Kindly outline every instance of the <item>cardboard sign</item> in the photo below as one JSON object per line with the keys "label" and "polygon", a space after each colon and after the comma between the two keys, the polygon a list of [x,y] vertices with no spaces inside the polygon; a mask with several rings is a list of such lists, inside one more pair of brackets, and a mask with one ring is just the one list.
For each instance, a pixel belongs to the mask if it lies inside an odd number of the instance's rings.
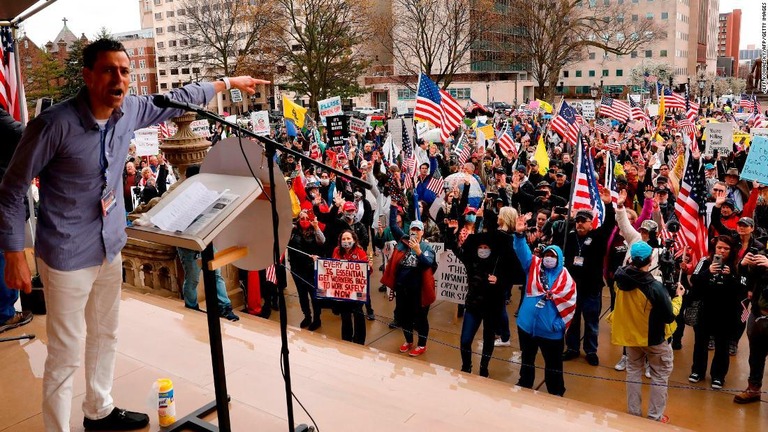
{"label": "cardboard sign", "polygon": [[231,101],[234,103],[240,103],[243,101],[242,92],[238,89],[231,89],[230,91]]}
{"label": "cardboard sign", "polygon": [[763,136],[768,137],[768,128],[751,128],[750,130],[750,134],[751,134],[753,138],[759,136]]}
{"label": "cardboard sign", "polygon": [[718,155],[728,155],[732,152],[733,146],[733,124],[729,123],[709,123],[706,127],[706,144],[705,155],[712,155],[715,149],[718,151]]}
{"label": "cardboard sign", "polygon": [[134,132],[135,139],[133,141],[136,147],[136,155],[140,157],[157,155],[159,152],[159,148],[158,129],[153,127],[140,129]]}
{"label": "cardboard sign", "polygon": [[344,146],[344,138],[348,137],[347,120],[347,116],[330,116],[326,118],[327,124],[328,145],[333,146]]}
{"label": "cardboard sign", "polygon": [[408,113],[408,111],[407,102],[403,101],[398,101],[397,108],[397,114],[402,116],[403,115]]}
{"label": "cardboard sign", "polygon": [[464,304],[468,288],[466,269],[464,265],[455,255],[451,250],[445,250],[438,261],[438,267],[435,276],[436,291],[437,299],[460,304]]}
{"label": "cardboard sign", "polygon": [[349,122],[349,128],[350,132],[357,134],[365,134],[367,130],[366,127],[366,123],[364,120],[352,117]]}
{"label": "cardboard sign", "polygon": [[207,120],[203,119],[201,120],[196,120],[190,123],[190,128],[195,135],[206,138],[211,135],[209,124]]}
{"label": "cardboard sign", "polygon": [[416,125],[416,133],[418,138],[422,138],[429,130],[429,125],[425,122],[417,122]]}
{"label": "cardboard sign", "polygon": [[434,243],[430,242],[429,244],[430,246],[433,250],[435,254],[435,259],[439,261],[445,251],[444,243]]}
{"label": "cardboard sign", "polygon": [[333,97],[319,101],[318,102],[319,114],[321,118],[332,116],[341,115],[342,113],[342,106],[341,102],[340,97],[336,96],[337,97]]}
{"label": "cardboard sign", "polygon": [[378,126],[383,126],[385,118],[385,117],[380,115],[376,115],[374,116],[367,116],[366,119],[366,125],[370,128],[374,128]]}
{"label": "cardboard sign", "polygon": [[365,302],[367,301],[369,292],[368,262],[361,262],[326,259],[318,259],[316,265],[316,278],[317,294],[318,298]]}
{"label": "cardboard sign", "polygon": [[768,184],[768,138],[761,136],[755,136],[752,141],[748,155],[744,166],[741,172],[741,178],[747,180],[755,180],[763,184]]}
{"label": "cardboard sign", "polygon": [[267,111],[259,111],[251,113],[251,117],[252,131],[257,134],[264,136],[269,135],[270,130],[270,126],[269,119]]}
{"label": "cardboard sign", "polygon": [[595,119],[595,104],[593,100],[584,100],[582,103],[582,115],[585,120],[590,120]]}

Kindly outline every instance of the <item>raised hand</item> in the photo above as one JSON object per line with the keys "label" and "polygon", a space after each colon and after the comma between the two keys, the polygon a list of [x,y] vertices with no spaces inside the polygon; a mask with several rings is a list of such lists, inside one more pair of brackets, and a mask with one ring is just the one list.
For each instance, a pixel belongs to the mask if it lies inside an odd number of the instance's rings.
{"label": "raised hand", "polygon": [[617,201],[617,206],[624,206],[627,196],[627,191],[624,189],[623,189],[619,191],[619,193]]}
{"label": "raised hand", "polygon": [[526,214],[518,216],[516,223],[515,229],[517,233],[522,233],[526,231],[527,229],[527,222],[531,219],[532,215],[532,213],[526,213]]}
{"label": "raised hand", "polygon": [[610,204],[612,200],[611,193],[609,189],[604,187],[600,187],[599,194],[602,201],[606,204]]}

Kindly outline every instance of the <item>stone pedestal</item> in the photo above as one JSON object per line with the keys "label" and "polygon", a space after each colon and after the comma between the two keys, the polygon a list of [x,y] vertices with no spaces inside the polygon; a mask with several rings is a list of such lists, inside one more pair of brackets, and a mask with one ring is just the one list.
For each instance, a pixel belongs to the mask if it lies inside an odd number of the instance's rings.
{"label": "stone pedestal", "polygon": [[167,161],[177,170],[178,177],[181,181],[185,174],[186,168],[191,165],[202,163],[210,146],[210,142],[204,138],[198,136],[193,133],[189,124],[195,120],[196,113],[186,113],[183,115],[172,120],[177,126],[177,132],[173,136],[163,139],[159,148],[163,153]]}

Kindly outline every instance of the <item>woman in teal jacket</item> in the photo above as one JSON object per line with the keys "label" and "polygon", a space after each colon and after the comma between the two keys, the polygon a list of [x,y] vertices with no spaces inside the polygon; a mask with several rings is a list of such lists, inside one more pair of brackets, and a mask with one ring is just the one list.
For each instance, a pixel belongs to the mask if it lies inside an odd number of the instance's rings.
{"label": "woman in teal jacket", "polygon": [[576,304],[576,285],[564,265],[563,252],[558,246],[550,246],[544,249],[541,257],[534,256],[527,242],[526,236],[527,222],[532,217],[530,213],[518,218],[516,225],[516,233],[513,240],[513,246],[522,267],[526,273],[526,287],[517,320],[518,333],[522,352],[520,378],[517,385],[531,389],[535,378],[535,359],[540,348],[545,362],[545,383],[550,394],[562,396],[565,392],[562,368],[563,364],[562,357],[565,333],[574,315]]}

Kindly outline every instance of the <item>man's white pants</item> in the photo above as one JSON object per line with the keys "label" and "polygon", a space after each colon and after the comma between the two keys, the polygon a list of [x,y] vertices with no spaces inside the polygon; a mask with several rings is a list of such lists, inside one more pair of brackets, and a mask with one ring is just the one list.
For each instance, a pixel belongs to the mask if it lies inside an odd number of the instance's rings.
{"label": "man's white pants", "polygon": [[117,338],[118,317],[122,279],[122,259],[119,255],[110,263],[105,260],[102,265],[73,271],[60,271],[47,266],[42,260],[38,260],[38,268],[44,286],[47,312],[48,355],[46,360],[43,384],[43,415],[46,431],[70,431],[73,377],[80,365],[80,353],[81,341],[85,335],[85,370],[86,392],[82,407],[85,416],[94,420],[106,417],[114,408],[111,393],[114,371]]}

